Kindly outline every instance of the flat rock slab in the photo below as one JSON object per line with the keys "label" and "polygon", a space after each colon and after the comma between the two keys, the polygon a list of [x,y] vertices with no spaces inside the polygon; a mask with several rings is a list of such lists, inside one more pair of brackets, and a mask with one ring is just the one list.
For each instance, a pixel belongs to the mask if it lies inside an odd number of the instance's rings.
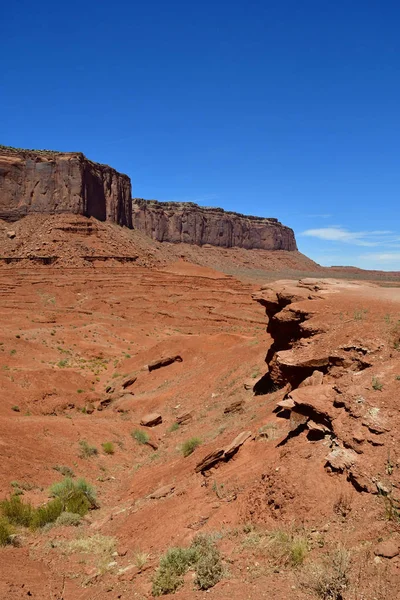
{"label": "flat rock slab", "polygon": [[328,425],[337,417],[338,411],[334,406],[334,400],[337,394],[331,385],[319,385],[317,386],[308,386],[294,390],[289,394],[289,398],[292,399],[295,405],[294,410],[311,418],[316,422],[321,422],[325,425]]}
{"label": "flat rock slab", "polygon": [[399,543],[393,540],[387,540],[378,544],[373,553],[377,556],[381,556],[389,559],[393,558],[399,555]]}
{"label": "flat rock slab", "polygon": [[142,417],[141,422],[140,420],[140,425],[147,427],[153,427],[157,425],[162,423],[162,418],[161,414],[157,413],[149,413]]}
{"label": "flat rock slab", "polygon": [[252,434],[251,431],[247,431],[240,433],[226,448],[225,446],[224,459],[228,459],[236,453],[240,447],[244,444],[246,440],[250,438]]}
{"label": "flat rock slab", "polygon": [[224,449],[219,449],[212,452],[207,455],[197,464],[195,468],[195,472],[202,472],[209,469],[213,466],[218,462],[223,459],[224,453]]}
{"label": "flat rock slab", "polygon": [[291,398],[288,398],[277,402],[277,407],[278,407],[285,410],[290,410],[294,408],[295,407],[295,403],[294,402]]}
{"label": "flat rock slab", "polygon": [[175,490],[175,486],[173,485],[167,485],[158,489],[150,494],[149,497],[151,499],[160,499],[165,497],[171,494]]}
{"label": "flat rock slab", "polygon": [[149,372],[169,365],[174,363],[175,362],[182,362],[183,360],[181,356],[179,355],[174,355],[176,356],[172,356],[158,359],[148,364],[147,367]]}
{"label": "flat rock slab", "polygon": [[244,402],[245,401],[241,400],[232,403],[225,407],[224,412],[224,414],[238,413],[242,413],[244,410]]}
{"label": "flat rock slab", "polygon": [[188,413],[181,413],[181,414],[177,416],[175,420],[178,425],[183,425],[191,421],[193,417],[192,413],[190,412],[186,412]]}

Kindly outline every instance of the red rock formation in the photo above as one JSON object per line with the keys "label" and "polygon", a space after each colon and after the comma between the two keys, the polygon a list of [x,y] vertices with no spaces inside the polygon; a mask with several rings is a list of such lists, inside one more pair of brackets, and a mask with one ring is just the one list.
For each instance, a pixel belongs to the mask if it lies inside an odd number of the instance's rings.
{"label": "red rock formation", "polygon": [[63,153],[48,151],[19,150],[0,146],[0,219],[15,221],[24,216],[31,213],[51,214],[70,213],[92,216],[102,221],[109,221],[130,227],[132,226],[131,207],[131,186],[129,177],[119,173],[110,167],[90,161],[81,153]]}
{"label": "red rock formation", "polygon": [[182,242],[199,245],[209,244],[214,246],[227,247],[240,247],[248,249],[283,250],[296,251],[297,247],[293,231],[280,223],[277,219],[246,216],[238,213],[225,211],[219,208],[205,208],[192,203],[165,203],[140,199],[133,199],[132,217],[134,226],[156,240],[177,243]]}

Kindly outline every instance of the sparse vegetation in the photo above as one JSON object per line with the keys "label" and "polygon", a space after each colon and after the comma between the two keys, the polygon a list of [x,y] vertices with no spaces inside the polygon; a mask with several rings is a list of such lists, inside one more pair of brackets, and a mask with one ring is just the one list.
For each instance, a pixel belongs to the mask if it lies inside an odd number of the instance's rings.
{"label": "sparse vegetation", "polygon": [[373,377],[372,380],[372,388],[376,391],[381,391],[383,388],[383,384],[377,377]]}
{"label": "sparse vegetation", "polygon": [[179,428],[179,423],[175,422],[170,426],[171,427],[167,430],[170,432],[174,432],[178,430]]}
{"label": "sparse vegetation", "polygon": [[81,515],[79,514],[66,511],[65,511],[60,514],[55,523],[56,526],[77,526],[80,524],[81,520]]}
{"label": "sparse vegetation", "polygon": [[336,499],[334,503],[334,512],[343,517],[346,518],[351,511],[352,507],[352,502],[353,498],[351,493],[346,491],[341,491]]}
{"label": "sparse vegetation", "polygon": [[193,437],[182,444],[182,446],[181,450],[184,457],[187,457],[193,453],[196,448],[200,445],[201,445],[201,439],[197,437]]}
{"label": "sparse vegetation", "polygon": [[140,444],[146,444],[149,440],[150,439],[148,434],[144,431],[139,429],[135,429],[131,434],[134,439]]}
{"label": "sparse vegetation", "polygon": [[323,600],[343,600],[345,591],[349,584],[350,553],[344,547],[339,547],[334,553],[327,555],[325,561],[321,563],[312,563],[304,571],[302,579],[302,586],[313,592]]}
{"label": "sparse vegetation", "polygon": [[102,446],[104,453],[110,455],[114,454],[115,450],[114,445],[112,442],[106,442],[102,444]]}
{"label": "sparse vegetation", "polygon": [[160,565],[153,580],[153,585],[152,592],[153,596],[158,596],[173,593],[183,584],[183,577],[189,568],[194,568],[196,574],[195,581],[196,585],[199,589],[206,590],[212,587],[222,578],[223,572],[222,562],[219,551],[211,537],[206,535],[198,535],[189,548],[171,548],[160,558]]}
{"label": "sparse vegetation", "polygon": [[15,405],[13,407],[12,405],[12,410],[15,412],[20,412],[20,410],[19,406]]}
{"label": "sparse vegetation", "polygon": [[82,439],[79,443],[79,444],[81,448],[80,457],[83,458],[89,458],[94,456],[98,454],[98,450],[95,446],[90,446],[87,441],[83,440]]}
{"label": "sparse vegetation", "polygon": [[270,532],[269,536],[271,544],[271,551],[275,561],[280,564],[289,565],[293,567],[298,567],[302,565],[309,551],[309,545],[305,533],[288,530],[277,529],[277,530]]}
{"label": "sparse vegetation", "polygon": [[56,465],[52,468],[55,470],[63,475],[63,476],[68,477],[75,477],[75,475],[73,471],[70,467],[62,465]]}
{"label": "sparse vegetation", "polygon": [[135,553],[134,559],[134,563],[136,567],[140,570],[146,565],[150,557],[148,553],[140,551],[139,551]]}
{"label": "sparse vegetation", "polygon": [[64,549],[67,553],[75,553],[79,552],[100,555],[110,558],[115,549],[116,542],[114,537],[101,535],[102,534],[96,534],[90,537],[83,537],[67,542],[63,545]]}

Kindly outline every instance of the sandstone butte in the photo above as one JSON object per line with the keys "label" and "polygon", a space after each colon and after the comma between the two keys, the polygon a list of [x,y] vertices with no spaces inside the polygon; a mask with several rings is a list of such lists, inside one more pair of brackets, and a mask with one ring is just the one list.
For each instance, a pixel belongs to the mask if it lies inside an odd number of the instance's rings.
{"label": "sandstone butte", "polygon": [[29,214],[52,214],[71,213],[119,224],[130,228],[134,227],[153,239],[162,242],[178,243],[182,242],[201,246],[207,244],[225,248],[236,247],[248,249],[280,250],[297,251],[294,232],[276,219],[247,216],[217,208],[204,208],[193,203],[163,202],[131,198],[131,182],[128,176],[120,173],[109,166],[92,162],[79,152],[66,153],[44,150],[25,150],[0,146],[0,219],[11,222],[16,221]]}

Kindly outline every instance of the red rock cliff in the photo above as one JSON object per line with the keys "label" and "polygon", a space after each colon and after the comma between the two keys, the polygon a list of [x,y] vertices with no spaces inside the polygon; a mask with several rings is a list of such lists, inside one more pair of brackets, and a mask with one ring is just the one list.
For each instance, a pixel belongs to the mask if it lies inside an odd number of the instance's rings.
{"label": "red rock cliff", "polygon": [[224,247],[240,247],[248,249],[283,250],[295,251],[297,248],[293,230],[281,224],[277,219],[248,216],[237,213],[225,211],[219,208],[205,208],[192,203],[159,202],[151,200],[134,199],[132,212],[133,226],[156,240],[177,243],[182,242],[199,245],[207,244]]}
{"label": "red rock cliff", "polygon": [[132,228],[131,183],[129,177],[120,173],[108,166],[92,162],[81,153],[63,153],[48,151],[35,151],[14,149],[0,146],[0,219],[14,221],[30,213],[54,214],[61,213],[72,213],[95,217],[102,221],[110,221]]}

